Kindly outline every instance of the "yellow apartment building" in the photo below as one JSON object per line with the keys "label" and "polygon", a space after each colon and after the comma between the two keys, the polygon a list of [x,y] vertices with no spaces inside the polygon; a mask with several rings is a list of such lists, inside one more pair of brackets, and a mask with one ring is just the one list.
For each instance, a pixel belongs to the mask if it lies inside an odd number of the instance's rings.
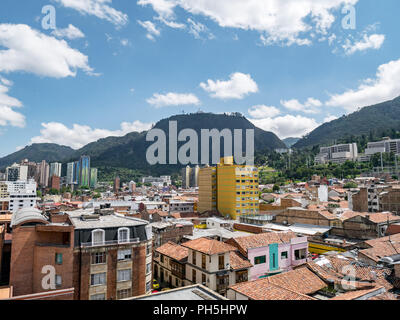
{"label": "yellow apartment building", "polygon": [[259,189],[258,191],[259,181],[258,170],[256,167],[243,165],[237,165],[233,164],[233,157],[221,158],[221,162],[217,167],[217,208],[220,213],[235,220],[241,215],[253,215],[259,213]]}

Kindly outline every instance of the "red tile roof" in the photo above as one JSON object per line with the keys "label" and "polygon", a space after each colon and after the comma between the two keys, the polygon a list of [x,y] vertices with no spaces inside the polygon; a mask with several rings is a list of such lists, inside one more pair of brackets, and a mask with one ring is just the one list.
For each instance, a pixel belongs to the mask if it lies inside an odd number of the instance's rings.
{"label": "red tile roof", "polygon": [[239,253],[237,252],[230,252],[230,266],[232,270],[240,270],[250,268],[253,266],[250,262],[249,260],[248,260]]}
{"label": "red tile roof", "polygon": [[184,259],[188,257],[188,249],[182,246],[172,242],[169,242],[156,249],[156,252],[169,257],[178,261],[184,260]]}
{"label": "red tile roof", "polygon": [[196,251],[207,254],[207,255],[211,255],[229,252],[232,251],[236,251],[236,248],[223,242],[206,238],[198,238],[200,239],[193,240],[182,244],[183,246]]}

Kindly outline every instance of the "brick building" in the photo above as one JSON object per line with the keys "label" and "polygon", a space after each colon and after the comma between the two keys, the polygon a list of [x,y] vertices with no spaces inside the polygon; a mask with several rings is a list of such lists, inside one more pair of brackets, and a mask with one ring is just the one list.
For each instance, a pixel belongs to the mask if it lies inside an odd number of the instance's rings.
{"label": "brick building", "polygon": [[[69,212],[65,214],[54,214],[47,218],[42,215],[40,211],[32,209],[24,209],[14,215],[11,223],[13,240],[12,244],[10,284],[13,288],[14,296],[21,296],[60,290],[74,289],[73,300],[114,300],[151,293],[151,249],[152,235],[147,222],[139,219],[129,218],[109,212],[101,211],[94,215],[93,210],[80,210]],[[51,288],[42,285],[47,272],[48,282],[55,284]]]}
{"label": "brick building", "polygon": [[177,243],[178,244],[182,242],[184,236],[188,235],[193,236],[193,230],[194,226],[191,222],[184,220],[173,220],[165,222],[156,222],[151,224],[152,230],[154,237],[154,247],[155,249],[169,242]]}

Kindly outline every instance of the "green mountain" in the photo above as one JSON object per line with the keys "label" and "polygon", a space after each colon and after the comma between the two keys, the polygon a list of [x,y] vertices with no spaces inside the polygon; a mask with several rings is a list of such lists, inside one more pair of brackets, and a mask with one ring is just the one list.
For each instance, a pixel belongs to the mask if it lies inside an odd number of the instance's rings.
{"label": "green mountain", "polygon": [[[156,175],[176,172],[181,167],[172,165],[162,165],[150,166],[146,159],[146,150],[155,142],[147,142],[146,139],[147,132],[138,133],[134,132],[122,137],[108,137],[89,144],[78,150],[73,150],[69,148],[69,152],[60,152],[58,148],[65,148],[60,146],[54,147],[55,152],[51,153],[55,157],[49,157],[50,153],[46,154],[35,154],[36,145],[25,148],[26,152],[22,155],[15,153],[0,160],[3,165],[3,167],[26,158],[33,161],[40,161],[44,159],[48,161],[57,161],[65,163],[71,161],[76,160],[82,155],[89,155],[91,158],[91,163],[93,167],[113,168],[123,168],[140,170],[145,173]],[[285,144],[274,134],[257,128],[248,120],[243,116],[239,114],[226,115],[228,114],[197,113],[193,114],[178,115],[159,121],[154,128],[161,129],[166,133],[167,143],[169,136],[169,121],[177,121],[178,127],[178,133],[183,129],[192,129],[197,132],[199,139],[199,152],[200,154],[201,134],[201,129],[216,129],[220,131],[224,129],[229,129],[233,132],[234,129],[242,129],[244,134],[246,129],[255,129],[255,152],[270,151],[279,148],[286,148]],[[178,142],[178,148],[186,142]],[[243,151],[245,151],[246,146],[244,142]],[[168,154],[168,144],[167,146],[167,156]]]}
{"label": "green mountain", "polygon": [[304,137],[295,144],[293,148],[304,148],[318,145],[333,144],[339,140],[348,139],[352,137],[358,137],[362,135],[371,135],[380,136],[384,133],[390,130],[400,130],[400,97],[396,98],[396,99],[371,106],[365,107],[356,112],[322,125]]}
{"label": "green mountain", "polygon": [[33,144],[22,149],[14,153],[0,159],[0,169],[3,169],[8,166],[14,163],[18,163],[22,160],[29,159],[29,161],[38,162],[45,160],[48,162],[56,162],[71,156],[76,152],[71,148],[66,146],[62,146],[55,144],[42,143],[44,144]]}
{"label": "green mountain", "polygon": [[290,138],[287,138],[282,140],[288,148],[290,148],[296,143],[300,140],[302,139],[300,138],[288,137]]}

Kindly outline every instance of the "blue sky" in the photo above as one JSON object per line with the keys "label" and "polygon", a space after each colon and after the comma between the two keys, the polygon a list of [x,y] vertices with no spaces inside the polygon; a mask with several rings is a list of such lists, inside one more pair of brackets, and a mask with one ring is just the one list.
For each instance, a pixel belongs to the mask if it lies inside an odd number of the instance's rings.
{"label": "blue sky", "polygon": [[[372,0],[232,0],[228,1],[202,0],[1,0],[0,16],[0,156],[11,153],[22,147],[35,142],[53,142],[77,148],[87,143],[109,135],[123,135],[131,131],[148,129],[152,123],[177,113],[202,111],[221,112],[241,112],[259,127],[275,132],[279,137],[302,136],[324,122],[354,111],[358,108],[391,99],[400,95],[399,21],[394,14],[400,10],[400,3],[395,0],[376,1]],[[56,29],[44,29],[42,25],[42,8],[47,5],[54,6]],[[355,8],[355,29],[343,29],[342,21],[351,11],[341,12],[346,5]]]}

